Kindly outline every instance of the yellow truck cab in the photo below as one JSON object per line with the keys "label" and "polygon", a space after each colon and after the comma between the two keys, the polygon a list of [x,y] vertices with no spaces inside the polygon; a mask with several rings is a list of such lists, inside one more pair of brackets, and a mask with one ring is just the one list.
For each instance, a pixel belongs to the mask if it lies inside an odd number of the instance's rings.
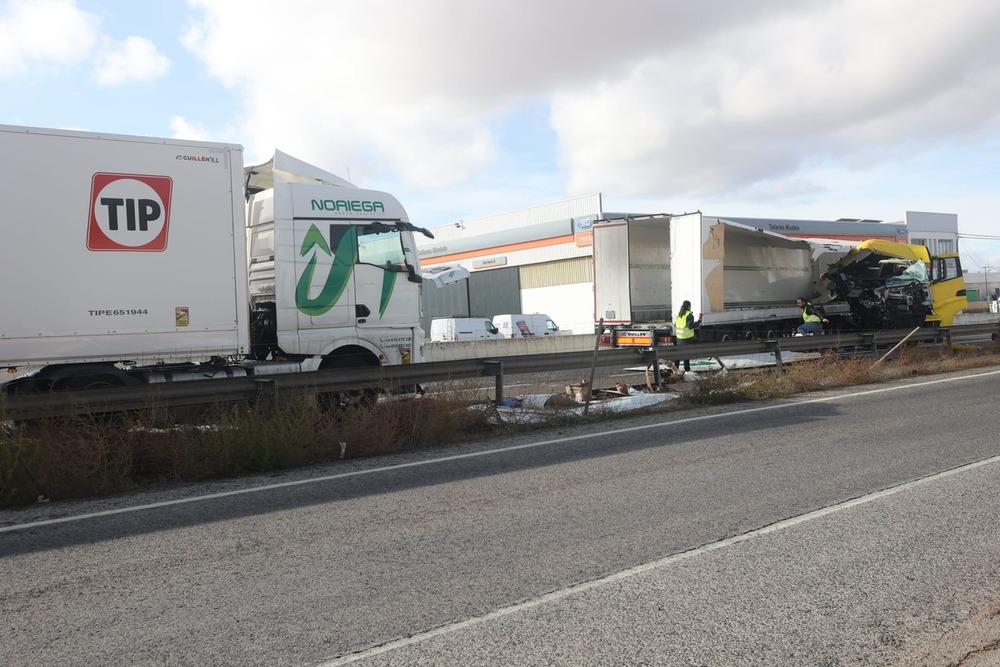
{"label": "yellow truck cab", "polygon": [[880,320],[891,328],[923,325],[947,327],[952,325],[956,315],[967,307],[965,284],[959,256],[955,254],[931,255],[925,246],[899,243],[874,239],[860,242],[844,257],[829,268],[826,275],[831,284],[831,294],[850,303],[852,315],[873,324],[875,320]]}

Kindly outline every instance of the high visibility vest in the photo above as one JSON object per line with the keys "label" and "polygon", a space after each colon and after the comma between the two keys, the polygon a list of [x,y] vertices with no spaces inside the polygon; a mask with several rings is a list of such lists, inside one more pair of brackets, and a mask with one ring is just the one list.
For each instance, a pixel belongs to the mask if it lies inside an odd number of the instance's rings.
{"label": "high visibility vest", "polygon": [[803,309],[802,315],[804,323],[817,322],[822,322],[822,317],[817,314],[808,314],[808,309],[813,306],[808,301]]}
{"label": "high visibility vest", "polygon": [[695,333],[694,329],[687,326],[687,321],[690,311],[687,311],[682,314],[677,316],[675,320],[675,335],[677,339],[685,340],[690,339],[695,337]]}

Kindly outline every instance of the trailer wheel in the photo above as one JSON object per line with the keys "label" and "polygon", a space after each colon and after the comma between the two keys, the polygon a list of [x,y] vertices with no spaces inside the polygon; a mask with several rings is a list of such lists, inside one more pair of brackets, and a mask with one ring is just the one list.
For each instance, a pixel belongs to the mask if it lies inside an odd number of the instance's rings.
{"label": "trailer wheel", "polygon": [[121,386],[123,385],[116,377],[109,375],[95,375],[93,376],[84,376],[72,378],[68,388],[71,390],[83,390],[107,388]]}
{"label": "trailer wheel", "polygon": [[139,385],[142,381],[109,364],[99,363],[101,364],[85,364],[53,369],[49,376],[51,380],[51,391],[73,391]]}

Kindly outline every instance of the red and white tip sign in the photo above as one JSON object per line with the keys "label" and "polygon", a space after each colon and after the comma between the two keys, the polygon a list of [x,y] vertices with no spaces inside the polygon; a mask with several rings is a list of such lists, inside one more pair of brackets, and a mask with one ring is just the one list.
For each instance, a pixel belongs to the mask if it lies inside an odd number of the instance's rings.
{"label": "red and white tip sign", "polygon": [[90,203],[90,213],[87,237],[87,248],[93,251],[126,251],[159,252],[165,250],[167,246],[171,201],[172,178],[161,176],[109,173],[100,172],[93,175]]}

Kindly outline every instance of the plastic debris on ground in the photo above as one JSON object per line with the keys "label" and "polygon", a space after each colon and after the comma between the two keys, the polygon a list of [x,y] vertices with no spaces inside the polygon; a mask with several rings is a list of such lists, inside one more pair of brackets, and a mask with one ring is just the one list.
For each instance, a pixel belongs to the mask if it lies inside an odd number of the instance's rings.
{"label": "plastic debris on ground", "polygon": [[[488,405],[473,406],[473,409],[487,409],[495,412],[495,417],[498,421],[506,423],[540,423],[555,418],[570,416],[583,416],[586,409],[587,414],[605,414],[626,412],[659,405],[678,398],[678,394],[671,392],[649,393],[627,385],[618,385],[613,389],[598,389],[591,391],[584,385],[567,385],[565,394],[528,394],[516,397],[505,397],[498,406]],[[585,401],[590,398],[589,406]]]}

